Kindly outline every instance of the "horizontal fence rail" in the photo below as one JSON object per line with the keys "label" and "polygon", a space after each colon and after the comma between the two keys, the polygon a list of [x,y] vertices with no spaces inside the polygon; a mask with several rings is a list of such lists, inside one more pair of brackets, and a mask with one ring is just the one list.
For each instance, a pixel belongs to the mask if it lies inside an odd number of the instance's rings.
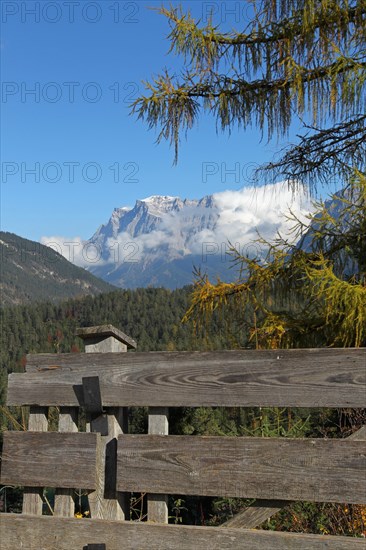
{"label": "horizontal fence rail", "polygon": [[4,432],[4,438],[1,475],[1,484],[7,484],[22,485],[28,487],[48,487],[96,489],[97,449],[99,437],[97,433],[68,433],[46,432],[9,432]]}
{"label": "horizontal fence rail", "polygon": [[106,550],[132,550],[149,548],[149,550],[171,550],[177,548],[184,550],[200,548],[214,550],[285,550],[360,550],[365,548],[365,540],[346,537],[288,533],[258,530],[232,529],[209,527],[162,525],[133,522],[121,522],[102,520],[84,520],[57,518],[44,516],[25,516],[14,514],[1,514],[0,533],[2,544],[7,549],[19,548],[19,540],[27,541],[26,550],[50,549],[55,550],[83,550],[98,544],[105,544]]}
{"label": "horizontal fence rail", "polygon": [[250,437],[121,435],[118,440],[117,488],[122,491],[162,493],[209,496],[286,499],[319,502],[344,502],[361,504],[366,503],[366,445],[364,441],[308,439],[262,438]]}
{"label": "horizontal fence rail", "polygon": [[79,406],[84,404],[83,377],[99,376],[102,406],[149,406],[153,407],[200,406],[244,406],[331,407],[364,407],[366,392],[366,349],[326,349],[279,350],[255,350],[208,352],[159,352],[137,353],[58,354],[43,354],[27,356],[27,370],[26,374],[10,374],[9,379],[7,405]]}
{"label": "horizontal fence rail", "polygon": [[[346,439],[312,439],[210,436],[169,436],[169,407],[255,407],[362,408],[366,406],[366,349],[317,349],[126,353],[127,349],[136,347],[135,341],[111,325],[78,329],[78,333],[85,341],[85,353],[27,355],[26,373],[9,374],[7,405],[30,405],[28,433],[5,432],[1,483],[24,485],[23,514],[0,514],[1,549],[12,550],[21,546],[29,550],[107,550],[164,549],[181,548],[185,550],[198,548],[223,549],[351,550],[364,547],[364,539],[247,529],[257,526],[292,501],[328,502],[366,504],[366,446],[364,428]],[[252,498],[256,501],[220,527],[168,525],[168,494]],[[132,406],[148,407],[149,435],[128,435],[128,408]],[[122,521],[129,518],[128,492],[147,493],[147,522]],[[87,494],[91,519],[75,519],[75,490],[81,487]],[[55,487],[54,516],[44,516],[43,487]],[[58,432],[48,431],[51,427],[48,408],[58,406]],[[87,433],[78,431],[79,407],[83,407]]]}

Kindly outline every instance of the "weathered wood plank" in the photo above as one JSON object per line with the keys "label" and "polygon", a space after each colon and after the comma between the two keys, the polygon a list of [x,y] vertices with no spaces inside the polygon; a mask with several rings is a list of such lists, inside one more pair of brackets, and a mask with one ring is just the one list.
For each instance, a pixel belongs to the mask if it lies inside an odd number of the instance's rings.
{"label": "weathered wood plank", "polygon": [[349,440],[366,441],[366,424],[359,429],[350,435],[347,439]]}
{"label": "weathered wood plank", "polygon": [[101,439],[101,444],[98,446],[96,460],[96,470],[95,475],[96,482],[93,488],[94,490],[88,493],[88,501],[91,518],[96,519],[106,519],[104,516],[105,505],[104,496],[105,470],[105,453],[106,451],[104,443]]}
{"label": "weathered wood plank", "polygon": [[232,518],[228,520],[219,527],[221,528],[254,528],[262,523],[291,503],[291,501],[286,500],[274,500],[262,499],[255,502],[255,503],[237,514]]}
{"label": "weathered wood plank", "polygon": [[105,415],[108,436],[101,436],[101,442],[100,451],[98,457],[97,480],[96,490],[88,495],[90,509],[92,518],[122,520],[128,519],[129,515],[129,503],[127,494],[116,491],[117,461],[117,438],[126,428],[126,412],[122,408],[108,409],[109,414]]}
{"label": "weathered wood plank", "polygon": [[[62,517],[74,517],[75,510],[74,493],[73,489],[65,489],[57,488],[55,494],[54,515]],[[59,424],[58,431],[62,433],[71,433],[78,432],[78,428],[77,424],[78,420],[78,408],[61,407],[59,414]]]}
{"label": "weathered wood plank", "polygon": [[[42,515],[43,503],[43,490],[36,487],[25,487],[23,494],[23,505],[22,510],[24,514],[29,514]],[[47,432],[48,428],[48,409],[45,407],[32,407],[31,405],[29,414],[28,431]]]}
{"label": "weathered wood plank", "polygon": [[345,502],[362,504],[366,502],[366,444],[361,441],[337,440],[233,437],[167,436],[128,435],[119,437],[117,484],[119,490],[159,493],[275,499],[284,500],[306,500],[324,502]]}
{"label": "weathered wood plank", "polygon": [[301,534],[254,530],[230,529],[220,529],[213,527],[184,526],[151,524],[142,522],[123,522],[99,520],[83,520],[62,518],[27,516],[16,514],[1,514],[0,531],[2,550],[13,550],[21,547],[27,550],[80,550],[90,544],[105,544],[107,550],[134,550],[138,549],[161,550],[171,550],[177,548],[184,550],[194,550],[198,548],[214,550],[261,550],[265,549],[278,550],[364,550],[365,540],[347,537]]}
{"label": "weathered wood plank", "polygon": [[[165,495],[149,493],[147,496],[147,505],[148,521],[166,524],[168,523],[168,495]],[[148,433],[152,435],[168,435],[169,431],[169,409],[162,407],[153,407],[149,409],[148,418]]]}
{"label": "weathered wood plank", "polygon": [[366,349],[322,349],[288,350],[259,350],[204,352],[171,352],[38,355],[28,356],[28,368],[33,369],[31,374],[13,374],[9,375],[8,405],[28,404],[78,406],[83,401],[82,376],[99,376],[100,380],[103,406],[238,406],[339,407],[364,407],[366,403]]}
{"label": "weathered wood plank", "polygon": [[38,487],[79,488],[94,489],[96,484],[96,455],[98,434],[77,433],[66,433],[50,432],[46,433],[34,432],[5,432],[2,461],[1,483]]}
{"label": "weathered wood plank", "polygon": [[[254,504],[246,508],[224,523],[219,527],[233,527],[250,529],[258,526],[262,523],[267,520],[285,507],[291,504],[291,501],[287,500],[277,501],[279,500],[270,500],[262,499],[264,500],[257,499]],[[359,430],[355,432],[346,439],[352,440],[366,441],[366,426],[362,426]]]}

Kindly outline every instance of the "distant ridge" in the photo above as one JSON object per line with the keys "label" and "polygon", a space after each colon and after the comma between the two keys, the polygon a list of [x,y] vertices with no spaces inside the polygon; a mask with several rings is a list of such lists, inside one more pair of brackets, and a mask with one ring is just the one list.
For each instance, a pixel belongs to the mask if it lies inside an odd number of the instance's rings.
{"label": "distant ridge", "polygon": [[76,266],[67,260],[57,252],[51,248],[8,232],[0,232],[0,291],[1,305],[11,305],[48,300],[54,302],[67,298],[73,298],[116,290],[113,286],[99,279],[84,269]]}

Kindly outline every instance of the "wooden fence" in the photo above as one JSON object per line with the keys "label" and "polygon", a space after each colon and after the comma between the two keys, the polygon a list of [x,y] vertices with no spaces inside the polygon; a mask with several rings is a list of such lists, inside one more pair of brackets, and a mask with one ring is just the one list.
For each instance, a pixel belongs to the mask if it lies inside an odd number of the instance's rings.
{"label": "wooden fence", "polygon": [[[366,349],[314,349],[254,351],[123,353],[137,344],[111,325],[78,330],[78,334],[85,340],[86,354],[40,354],[27,356],[26,374],[9,374],[7,405],[30,405],[29,432],[5,432],[1,478],[2,483],[24,486],[23,514],[0,514],[2,550],[54,550],[187,549],[332,549],[365,548],[365,540],[356,538],[263,531],[254,528],[293,500],[366,504],[366,427],[346,439],[291,439],[281,438],[168,436],[169,407],[227,406],[234,407],[295,407],[360,408],[366,406]],[[256,502],[220,527],[168,525],[168,494],[255,498]],[[128,435],[127,413],[130,406],[147,406],[149,415],[148,435]],[[129,492],[148,492],[148,522],[129,521]],[[74,488],[88,490],[91,519],[75,519]],[[44,486],[56,488],[53,517],[42,515]],[[48,407],[59,407],[59,432],[48,432]],[[78,432],[78,413],[81,406],[87,411],[87,433]]]}

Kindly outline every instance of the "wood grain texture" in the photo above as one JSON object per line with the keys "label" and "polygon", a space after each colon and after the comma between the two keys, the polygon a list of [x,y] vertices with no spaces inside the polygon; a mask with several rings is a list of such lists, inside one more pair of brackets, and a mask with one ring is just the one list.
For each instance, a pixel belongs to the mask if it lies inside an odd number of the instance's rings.
{"label": "wood grain texture", "polygon": [[105,445],[100,436],[100,444],[97,449],[96,459],[95,474],[96,483],[93,489],[95,489],[88,494],[88,499],[90,514],[93,519],[104,519],[104,510],[105,506],[104,497],[104,487],[105,465]]}
{"label": "wood grain texture", "polygon": [[275,500],[261,499],[263,500],[258,500],[252,505],[246,508],[221,525],[220,528],[254,528],[267,520],[293,501]]}
{"label": "wood grain texture", "polygon": [[28,550],[81,550],[89,544],[105,544],[107,550],[134,550],[138,549],[163,550],[177,549],[182,550],[234,550],[357,550],[365,549],[365,540],[347,537],[301,534],[254,530],[232,529],[221,529],[213,527],[162,525],[139,522],[122,522],[98,520],[83,520],[62,518],[27,516],[15,514],[1,514],[0,528],[1,550],[13,550],[18,547]]}
{"label": "wood grain texture", "polygon": [[[55,492],[54,515],[61,517],[74,517],[75,510],[74,491],[73,489],[64,489],[58,488]],[[62,433],[73,433],[78,431],[78,408],[61,407],[59,414],[59,424],[58,431]]]}
{"label": "wood grain texture", "polygon": [[96,485],[96,454],[98,434],[76,433],[78,434],[51,432],[46,433],[30,432],[5,432],[2,461],[1,483],[6,484],[22,485],[30,487],[45,487],[94,489]]}
{"label": "wood grain texture", "polygon": [[[252,505],[246,508],[224,523],[219,527],[229,527],[244,528],[248,529],[255,528],[285,507],[291,504],[291,501],[287,500],[278,501],[278,500],[264,500],[257,499]],[[346,439],[350,440],[366,441],[366,426],[363,426]]]}
{"label": "wood grain texture", "polygon": [[366,441],[366,424],[359,429],[350,435],[347,439],[349,440]]}
{"label": "wood grain texture", "polygon": [[9,381],[7,405],[27,404],[77,406],[83,402],[82,376],[99,376],[103,406],[249,406],[328,407],[364,407],[366,403],[366,349],[341,349],[263,350],[204,352],[169,352],[86,354],[45,354],[29,356],[27,368],[32,372],[21,374],[10,374]]}
{"label": "wood grain texture", "polygon": [[275,499],[284,500],[306,500],[320,502],[333,502],[366,503],[366,444],[361,441],[341,440],[229,437],[125,435],[119,437],[117,484],[119,490],[159,493]]}
{"label": "wood grain texture", "polygon": [[[165,524],[168,524],[168,495],[157,494],[149,493],[147,496],[147,505],[148,521]],[[152,435],[168,435],[169,431],[169,409],[162,407],[153,407],[149,409],[148,416],[148,433]]]}
{"label": "wood grain texture", "polygon": [[123,520],[129,518],[129,506],[128,495],[118,492],[116,488],[117,464],[117,437],[122,433],[125,428],[126,412],[121,408],[110,408],[106,416],[106,420],[108,424],[107,435],[101,437],[101,443],[100,452],[98,456],[97,481],[96,490],[89,494],[88,498],[92,518],[104,519]]}
{"label": "wood grain texture", "polygon": [[[43,490],[36,487],[25,487],[23,494],[23,505],[22,510],[24,514],[29,514],[42,515],[43,503]],[[48,409],[45,407],[32,407],[31,405],[29,414],[28,427],[28,431],[47,432],[48,428]]]}

